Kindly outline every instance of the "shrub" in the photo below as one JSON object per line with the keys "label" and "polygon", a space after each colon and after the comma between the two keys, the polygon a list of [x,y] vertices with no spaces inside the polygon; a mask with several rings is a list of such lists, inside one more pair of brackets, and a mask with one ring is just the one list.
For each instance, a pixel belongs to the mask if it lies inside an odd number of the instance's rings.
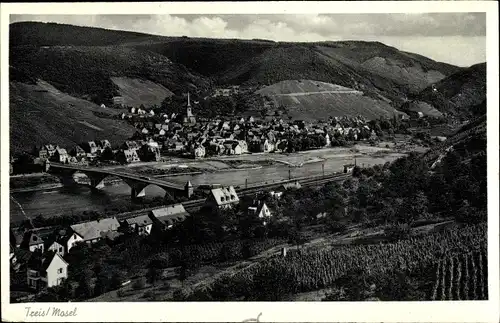
{"label": "shrub", "polygon": [[133,289],[136,290],[143,289],[145,286],[145,278],[143,277],[138,278],[140,279],[135,280],[132,286]]}
{"label": "shrub", "polygon": [[154,297],[155,297],[155,295],[153,291],[149,290],[150,291],[146,291],[143,295],[143,298],[147,298],[150,299]]}
{"label": "shrub", "polygon": [[410,225],[406,224],[400,224],[399,223],[391,225],[384,230],[384,232],[387,236],[389,239],[394,241],[407,239],[410,235],[411,233],[411,229]]}
{"label": "shrub", "polygon": [[120,289],[121,290],[118,290],[116,294],[117,294],[117,296],[121,298],[126,296],[126,294],[124,290]]}

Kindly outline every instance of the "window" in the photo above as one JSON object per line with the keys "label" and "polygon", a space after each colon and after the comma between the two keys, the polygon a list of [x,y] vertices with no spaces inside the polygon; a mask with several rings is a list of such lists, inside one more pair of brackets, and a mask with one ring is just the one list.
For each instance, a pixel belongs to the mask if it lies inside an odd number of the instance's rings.
{"label": "window", "polygon": [[59,252],[62,253],[63,252],[63,248],[61,247],[59,247]]}
{"label": "window", "polygon": [[64,273],[63,272],[63,268],[59,268],[58,270],[58,274]]}

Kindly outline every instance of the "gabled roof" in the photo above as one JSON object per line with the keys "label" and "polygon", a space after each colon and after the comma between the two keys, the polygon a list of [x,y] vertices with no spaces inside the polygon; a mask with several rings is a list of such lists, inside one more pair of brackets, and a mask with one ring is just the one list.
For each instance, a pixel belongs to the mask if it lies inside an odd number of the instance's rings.
{"label": "gabled roof", "polygon": [[125,220],[129,225],[136,224],[139,226],[145,226],[153,223],[152,219],[147,215],[142,215],[140,216],[139,216],[131,218]]}
{"label": "gabled roof", "polygon": [[177,204],[169,205],[163,208],[152,210],[150,214],[150,217],[159,221],[164,224],[169,225],[173,224],[177,222],[183,221],[189,214],[181,203]]}
{"label": "gabled roof", "polygon": [[216,188],[211,190],[211,196],[219,206],[222,205],[230,204],[239,202],[239,199],[235,190],[233,186],[228,186],[230,187],[226,187]]}
{"label": "gabled roof", "polygon": [[23,239],[21,245],[24,247],[28,247],[34,245],[43,244],[44,242],[44,240],[38,235],[32,231],[28,231],[24,233]]}
{"label": "gabled roof", "polygon": [[52,251],[49,251],[42,254],[40,253],[33,253],[30,258],[28,262],[28,266],[27,267],[32,270],[36,270],[45,273],[47,269],[50,265],[54,259],[56,257],[60,258],[67,267],[68,263],[57,253]]}
{"label": "gabled roof", "polygon": [[113,218],[109,218],[88,222],[72,225],[71,229],[78,234],[83,237],[84,240],[91,240],[96,239],[101,237],[101,232],[112,231],[117,231],[119,226],[120,226],[118,221],[114,216]]}

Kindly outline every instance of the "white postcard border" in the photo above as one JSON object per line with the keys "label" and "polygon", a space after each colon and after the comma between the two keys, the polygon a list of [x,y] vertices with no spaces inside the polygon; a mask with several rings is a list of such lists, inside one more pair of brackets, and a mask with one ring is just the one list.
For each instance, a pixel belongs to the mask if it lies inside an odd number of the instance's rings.
{"label": "white postcard border", "polygon": [[[314,2],[184,3],[113,3],[1,4],[1,129],[1,203],[3,216],[1,220],[1,261],[2,283],[1,288],[2,320],[11,321],[68,322],[72,321],[99,322],[161,321],[166,322],[233,322],[255,319],[261,312],[260,321],[283,322],[358,322],[496,322],[500,321],[498,308],[499,304],[499,206],[498,193],[499,175],[498,170],[499,138],[498,117],[499,113],[498,84],[498,3],[491,1],[414,1],[365,2],[332,2],[328,3]],[[224,14],[249,13],[391,13],[395,12],[487,12],[487,56],[488,144],[488,223],[489,301],[467,302],[463,301],[445,302],[260,302],[189,302],[102,303],[51,303],[9,304],[9,269],[8,258],[9,196],[8,189],[9,123],[8,36],[9,14],[177,14],[188,13],[192,14],[215,13]],[[69,317],[46,316],[33,318],[26,317],[26,306],[34,309],[51,310],[55,308],[71,310],[76,307],[77,316]]]}

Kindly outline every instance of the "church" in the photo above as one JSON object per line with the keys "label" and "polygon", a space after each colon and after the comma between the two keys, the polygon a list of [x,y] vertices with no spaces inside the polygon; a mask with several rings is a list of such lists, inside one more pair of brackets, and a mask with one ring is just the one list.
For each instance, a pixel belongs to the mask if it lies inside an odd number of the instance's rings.
{"label": "church", "polygon": [[182,118],[182,123],[185,125],[192,125],[196,124],[196,120],[195,117],[192,112],[192,109],[190,101],[190,94],[188,91],[187,98],[187,104],[185,113]]}

